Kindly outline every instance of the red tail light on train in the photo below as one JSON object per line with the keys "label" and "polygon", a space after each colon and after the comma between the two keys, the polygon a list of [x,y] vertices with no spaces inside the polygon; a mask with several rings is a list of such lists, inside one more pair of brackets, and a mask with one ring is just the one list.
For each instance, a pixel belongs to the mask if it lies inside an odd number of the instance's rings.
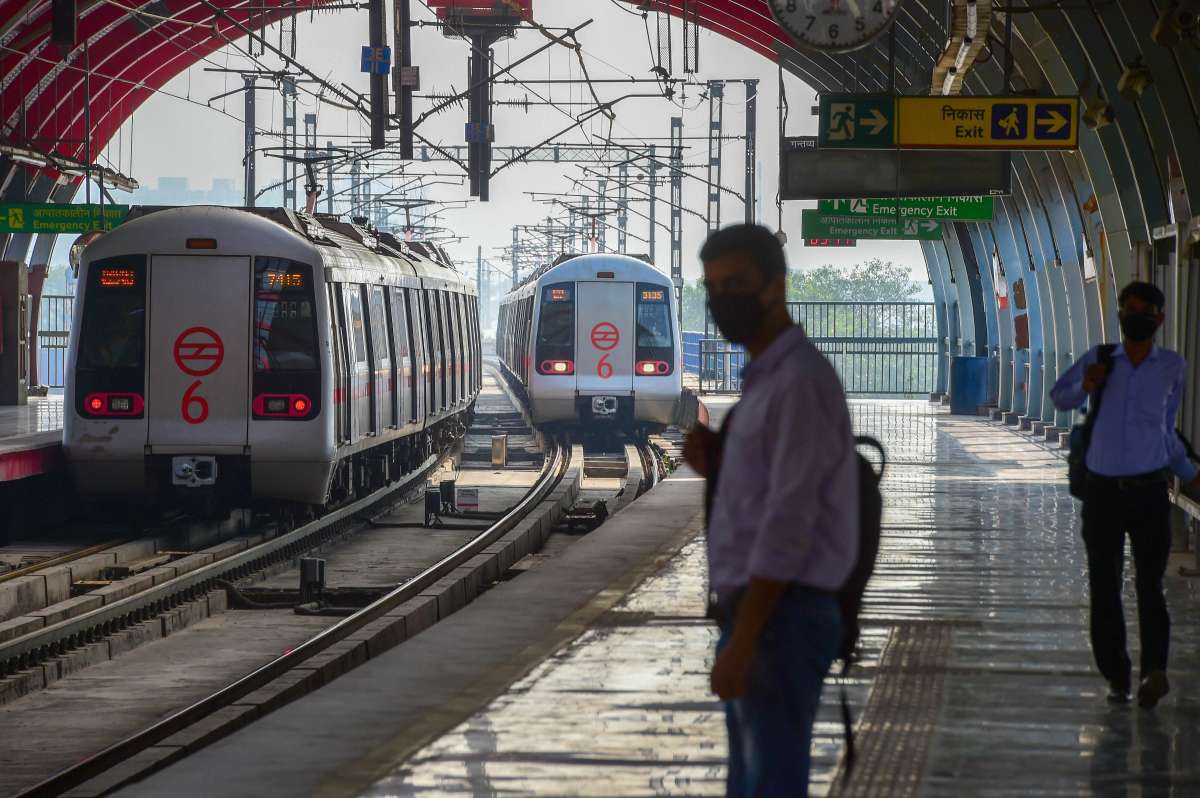
{"label": "red tail light on train", "polygon": [[86,412],[89,416],[100,418],[138,417],[142,414],[144,407],[144,401],[142,396],[132,393],[98,393],[90,393],[85,399],[83,405]]}
{"label": "red tail light on train", "polygon": [[301,419],[309,416],[313,406],[311,399],[307,396],[295,394],[284,394],[280,395],[264,394],[253,398],[253,410],[255,418],[274,418]]}

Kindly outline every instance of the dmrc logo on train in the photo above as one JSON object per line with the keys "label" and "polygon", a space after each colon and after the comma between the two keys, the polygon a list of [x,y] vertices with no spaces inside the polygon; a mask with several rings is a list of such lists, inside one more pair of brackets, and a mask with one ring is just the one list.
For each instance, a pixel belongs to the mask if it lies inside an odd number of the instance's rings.
{"label": "dmrc logo on train", "polygon": [[204,377],[216,371],[223,362],[224,352],[223,342],[216,332],[208,328],[199,326],[187,329],[178,336],[174,345],[174,358],[179,369],[189,376]]}
{"label": "dmrc logo on train", "polygon": [[613,324],[609,322],[601,322],[594,326],[590,334],[591,342],[596,349],[607,352],[613,349],[618,345],[620,338],[620,333],[618,328]]}

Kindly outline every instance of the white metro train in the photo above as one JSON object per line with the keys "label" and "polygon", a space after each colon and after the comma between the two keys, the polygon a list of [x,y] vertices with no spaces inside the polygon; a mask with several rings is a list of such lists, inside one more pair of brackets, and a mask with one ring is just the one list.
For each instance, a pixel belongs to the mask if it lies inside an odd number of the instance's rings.
{"label": "white metro train", "polygon": [[435,245],[401,241],[328,216],[203,206],[172,208],[134,208],[125,222],[83,250],[69,352],[63,447],[75,482],[83,496],[164,505],[199,499],[207,509],[262,505],[327,506],[362,495],[410,471],[459,434],[469,422],[482,378],[476,292]]}
{"label": "white metro train", "polygon": [[649,264],[632,257],[604,254],[570,256],[536,274],[502,299],[497,332],[497,353],[510,378],[523,386],[535,425],[593,427],[603,423],[621,431],[657,431],[673,423],[681,393],[681,347],[675,298],[671,280]]}

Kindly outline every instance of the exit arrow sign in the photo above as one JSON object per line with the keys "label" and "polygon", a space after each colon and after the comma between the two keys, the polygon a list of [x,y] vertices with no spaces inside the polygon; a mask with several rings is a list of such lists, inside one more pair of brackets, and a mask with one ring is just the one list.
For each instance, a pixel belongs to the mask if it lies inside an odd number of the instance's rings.
{"label": "exit arrow sign", "polygon": [[896,130],[895,117],[895,97],[887,95],[850,94],[829,94],[820,96],[818,112],[819,120],[818,143],[820,148],[889,148],[894,146]]}
{"label": "exit arrow sign", "polygon": [[919,240],[934,241],[942,239],[942,222],[933,220],[898,219],[894,216],[871,216],[825,213],[819,210],[805,209],[802,214],[802,235],[805,239],[814,238],[846,238],[880,240]]}

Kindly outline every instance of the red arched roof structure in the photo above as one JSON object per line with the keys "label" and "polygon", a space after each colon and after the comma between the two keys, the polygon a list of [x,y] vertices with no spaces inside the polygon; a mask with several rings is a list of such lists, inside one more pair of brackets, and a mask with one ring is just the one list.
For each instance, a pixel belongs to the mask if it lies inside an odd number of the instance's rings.
{"label": "red arched roof structure", "polygon": [[[51,0],[0,0],[0,142],[81,161],[85,160],[85,96],[91,95],[91,145],[93,153],[104,147],[122,124],[149,96],[175,76],[213,52],[286,15],[321,7],[331,0],[78,0],[79,24],[76,47],[64,54],[50,40]],[[706,27],[775,61],[777,57],[773,44],[787,39],[771,16],[765,0],[689,0],[688,9]],[[682,15],[685,0],[626,0],[629,4]],[[85,58],[90,64],[90,87],[85,79]]]}

